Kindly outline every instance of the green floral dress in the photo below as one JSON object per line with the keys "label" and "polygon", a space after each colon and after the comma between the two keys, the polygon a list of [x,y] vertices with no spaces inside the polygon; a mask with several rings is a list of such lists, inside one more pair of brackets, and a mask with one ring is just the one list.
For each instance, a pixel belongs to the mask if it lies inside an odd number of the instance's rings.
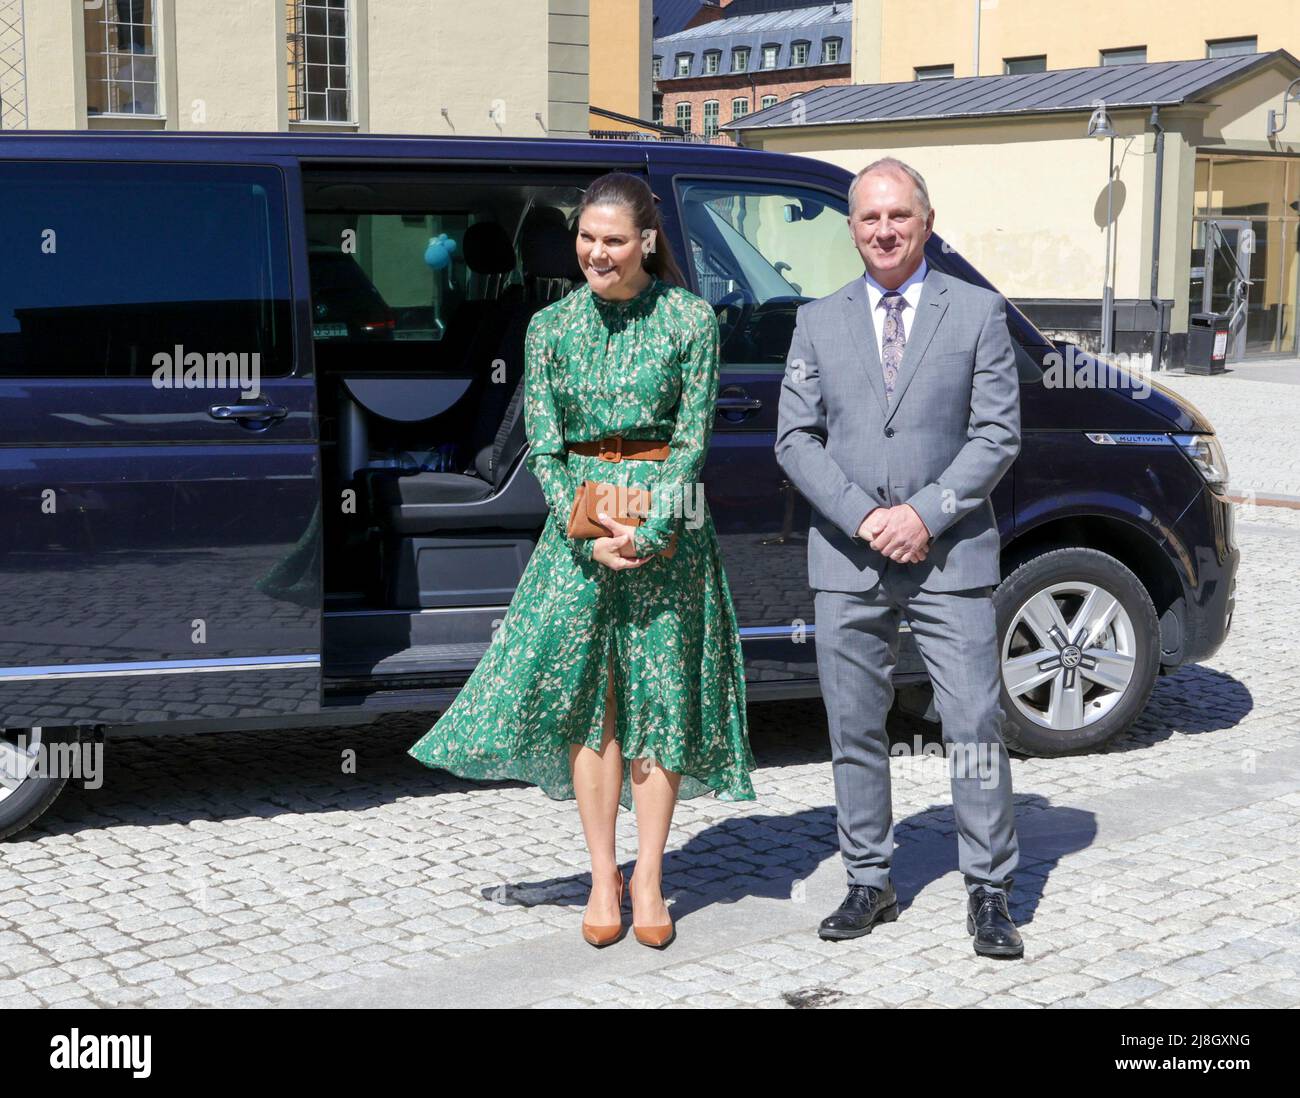
{"label": "green floral dress", "polygon": [[[680,799],[713,792],[722,800],[753,800],[750,772],[755,766],[748,739],[743,659],[736,617],[711,517],[698,482],[711,437],[719,375],[718,326],[712,307],[699,296],[656,278],[637,296],[621,303],[602,299],[585,285],[537,313],[527,328],[523,409],[529,448],[525,461],[540,483],[549,508],[548,518],[506,614],[478,666],[447,710],[408,753],[426,765],[474,779],[515,779],[537,785],[553,799],[574,797],[568,745],[580,742],[598,750],[602,737],[609,662],[613,660],[618,740],[625,762],[621,803],[629,809],[631,760],[645,757],[681,775]],[[614,571],[591,559],[592,539],[570,539],[565,532],[574,491],[583,478],[652,489],[650,514],[635,531],[637,553],[657,553],[678,533],[673,557],[656,555],[638,568]],[[672,440],[667,460],[626,459],[616,462],[566,451],[565,443],[613,436]]]}

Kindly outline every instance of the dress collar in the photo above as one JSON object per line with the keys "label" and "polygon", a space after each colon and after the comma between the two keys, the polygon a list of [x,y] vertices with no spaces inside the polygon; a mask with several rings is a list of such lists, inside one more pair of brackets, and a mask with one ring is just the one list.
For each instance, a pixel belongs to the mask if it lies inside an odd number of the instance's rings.
{"label": "dress collar", "polygon": [[602,312],[622,313],[642,305],[651,300],[655,292],[661,284],[661,279],[657,276],[652,274],[650,283],[641,291],[633,297],[625,300],[610,300],[602,297],[591,289],[590,283],[586,284],[591,299]]}

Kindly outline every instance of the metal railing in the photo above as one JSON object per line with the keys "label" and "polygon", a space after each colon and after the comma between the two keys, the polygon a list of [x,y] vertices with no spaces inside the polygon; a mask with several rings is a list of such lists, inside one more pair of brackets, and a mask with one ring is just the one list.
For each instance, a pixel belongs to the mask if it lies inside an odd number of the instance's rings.
{"label": "metal railing", "polygon": [[1211,220],[1206,223],[1214,239],[1213,248],[1222,261],[1229,265],[1233,273],[1228,291],[1229,303],[1227,312],[1230,341],[1234,341],[1245,323],[1250,287],[1255,283],[1238,263],[1235,251],[1216,221]]}
{"label": "metal railing", "polygon": [[589,138],[600,140],[622,140],[713,144],[735,146],[736,142],[729,133],[719,133],[711,135],[688,133],[677,134],[643,130],[627,130],[593,129],[589,131]]}

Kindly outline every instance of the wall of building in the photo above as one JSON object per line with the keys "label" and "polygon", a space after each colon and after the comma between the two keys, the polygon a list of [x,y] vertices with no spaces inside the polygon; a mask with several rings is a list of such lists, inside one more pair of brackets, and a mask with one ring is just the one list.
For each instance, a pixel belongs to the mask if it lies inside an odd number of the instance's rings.
{"label": "wall of building", "polygon": [[[651,55],[653,36],[653,0],[590,0],[590,38],[593,46],[590,57],[590,101],[592,105],[649,121],[652,111]],[[599,116],[591,116],[591,129],[634,129],[630,125]]]}
{"label": "wall of building", "polygon": [[[935,213],[935,230],[1010,297],[1099,297],[1103,281],[1108,143],[1085,137],[1086,116],[1068,120],[1011,120],[994,124],[962,122],[816,128],[765,135],[747,134],[746,143],[769,151],[802,153],[856,172],[879,156],[894,155],[915,167],[926,179]],[[1144,295],[1146,272],[1139,254],[1145,181],[1143,160],[1151,155],[1151,136],[1143,134],[1144,118],[1116,116],[1114,215],[1117,244],[1116,296]]]}
{"label": "wall of building", "polygon": [[[981,0],[979,29],[980,57],[978,75],[1001,75],[1005,58],[1046,54],[1048,69],[1096,66],[1102,49],[1146,46],[1148,62],[1204,58],[1207,40],[1256,36],[1260,53],[1281,47],[1300,56],[1300,21],[1295,0],[1245,0],[1228,6],[1214,0],[1182,0],[1153,4],[1135,4],[1128,0],[1095,0],[1063,12],[1062,0]],[[975,0],[855,0],[853,15],[853,83],[900,82],[913,79],[915,66],[953,64],[955,77],[974,75]]]}
{"label": "wall of building", "polygon": [[444,135],[585,136],[588,128],[588,0],[475,0],[352,0],[351,61],[354,111],[349,123],[289,123],[285,4],[280,0],[224,0],[220,5],[158,0],[156,21],[163,119],[87,117],[83,0],[25,0],[28,128],[151,128],[264,132],[295,128]]}
{"label": "wall of building", "polygon": [[82,5],[64,0],[49,0],[42,4],[24,3],[24,10],[28,129],[68,129],[85,127],[85,99],[84,58],[78,63],[73,43],[82,39]]}

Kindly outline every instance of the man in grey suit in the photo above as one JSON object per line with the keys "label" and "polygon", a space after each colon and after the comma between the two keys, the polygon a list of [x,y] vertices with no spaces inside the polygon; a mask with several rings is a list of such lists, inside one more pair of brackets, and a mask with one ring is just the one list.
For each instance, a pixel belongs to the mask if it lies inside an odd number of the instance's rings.
{"label": "man in grey suit", "polygon": [[809,583],[814,590],[817,661],[832,745],[839,841],[850,887],[844,902],[818,929],[824,939],[852,938],[897,917],[897,899],[890,877],[893,835],[886,715],[892,703],[900,617],[905,615],[932,682],[950,768],[959,862],[968,892],[967,928],[980,955],[1019,958],[1024,947],[1006,904],[1018,858],[1009,763],[1001,737],[1000,672],[992,589],[999,581],[999,535],[989,496],[1020,450],[1019,381],[1002,297],[931,267],[923,255],[935,221],[924,179],[911,167],[889,156],[860,171],[849,191],[849,229],[865,265],[864,275],[826,297],[799,306],[781,394],[776,449],[779,464],[814,509],[808,544]]}

